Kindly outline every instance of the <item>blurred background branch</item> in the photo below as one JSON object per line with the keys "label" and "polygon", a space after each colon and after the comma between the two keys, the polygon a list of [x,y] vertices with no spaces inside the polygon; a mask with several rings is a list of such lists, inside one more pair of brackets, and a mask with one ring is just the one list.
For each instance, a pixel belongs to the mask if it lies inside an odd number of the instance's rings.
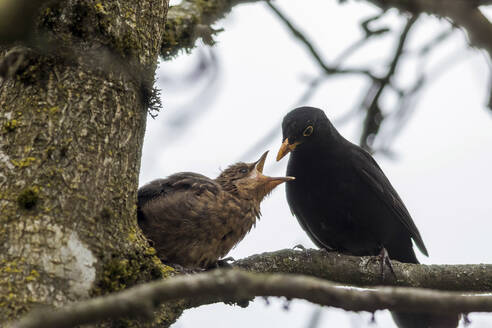
{"label": "blurred background branch", "polygon": [[384,9],[392,7],[415,14],[422,13],[426,13],[449,19],[459,26],[465,29],[469,37],[472,46],[483,48],[492,56],[492,40],[489,35],[492,35],[492,24],[480,11],[477,6],[491,4],[487,1],[446,0],[413,0],[409,1],[403,0],[367,0]]}
{"label": "blurred background branch", "polygon": [[[409,120],[424,86],[436,78],[422,69],[423,63],[437,47],[452,34],[456,27],[464,28],[467,32],[472,46],[484,48],[490,55],[492,47],[492,25],[478,9],[479,5],[489,4],[487,1],[470,2],[458,0],[447,1],[437,0],[430,1],[414,0],[410,1],[390,0],[368,0],[382,9],[380,13],[364,20],[359,25],[365,34],[358,40],[349,45],[330,63],[325,60],[322,52],[316,48],[315,44],[305,32],[294,23],[294,19],[288,17],[275,5],[269,1],[264,2],[311,56],[320,69],[320,75],[307,81],[306,92],[293,104],[285,112],[294,107],[307,104],[316,92],[327,80],[346,75],[359,75],[369,81],[355,109],[346,112],[342,117],[334,118],[335,124],[346,123],[358,113],[365,115],[360,130],[359,144],[370,152],[377,152],[391,157],[395,157],[391,144]],[[211,26],[235,5],[251,1],[209,1],[205,7],[198,1],[182,1],[179,5],[170,7],[166,33],[161,52],[164,59],[172,58],[181,50],[188,51],[193,48],[196,40],[201,37],[205,44],[214,44],[213,37],[217,30]],[[397,44],[389,59],[385,74],[376,73],[377,68],[370,65],[366,67],[351,67],[346,65],[347,60],[375,38],[396,34]],[[452,22],[452,27],[441,32],[417,50],[411,51],[405,50],[405,44],[417,19],[421,13],[427,13],[446,18]],[[410,13],[409,19],[404,16],[406,23],[402,30],[397,32],[387,26],[371,27],[374,23],[380,21],[390,7],[397,8],[403,12]],[[418,67],[417,77],[412,85],[402,89],[398,84],[397,69],[413,58],[420,58],[422,63]],[[274,126],[254,143],[239,159],[246,160],[279,137],[279,126]],[[214,94],[211,83],[209,88],[205,87],[197,97],[195,102],[200,102],[199,109],[203,112],[207,109],[206,95]],[[179,114],[179,123],[174,126],[183,127],[194,116],[187,114],[195,112],[190,105],[186,107],[191,109]],[[389,108],[384,104],[383,95],[392,94],[397,98],[396,103]],[[449,69],[456,62],[449,62],[445,68]],[[492,99],[492,88],[489,94],[488,99]],[[168,126],[174,125],[170,119]],[[384,123],[386,129],[381,129]],[[212,67],[219,67],[215,63]]]}
{"label": "blurred background branch", "polygon": [[[200,37],[208,39],[208,43],[212,42],[210,38],[216,32],[210,26],[230,11],[233,6],[244,3],[261,1],[259,0],[219,0],[209,1],[183,0],[179,5],[173,6],[169,9],[166,26],[167,30],[163,38],[161,53],[164,59],[173,57],[182,49],[189,50],[194,47],[195,41]],[[482,13],[478,10],[478,6],[490,4],[490,1],[436,0],[429,1],[425,0],[367,0],[385,10],[392,7],[417,15],[421,13],[427,13],[450,19],[467,31],[472,45],[486,49],[490,54],[492,50],[492,41],[490,37],[492,33],[492,25]],[[284,20],[287,24],[291,23],[279,14],[279,18]],[[269,1],[265,1],[274,10],[276,9]],[[291,30],[296,34],[296,29],[291,26]],[[306,46],[310,43],[305,39]],[[302,39],[302,33],[297,36]],[[328,66],[323,65],[327,71]],[[318,58],[321,64],[322,60]]]}
{"label": "blurred background branch", "polygon": [[46,4],[51,4],[62,0],[0,0],[0,45],[7,45],[19,42],[27,42],[32,41],[33,34],[37,19],[37,16],[41,7]]}

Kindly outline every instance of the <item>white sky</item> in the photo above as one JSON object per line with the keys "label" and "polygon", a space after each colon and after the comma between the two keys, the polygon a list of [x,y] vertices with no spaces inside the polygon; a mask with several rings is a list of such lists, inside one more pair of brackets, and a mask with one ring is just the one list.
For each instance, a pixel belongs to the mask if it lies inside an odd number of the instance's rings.
{"label": "white sky", "polygon": [[[431,258],[419,257],[423,263],[492,263],[491,241],[492,183],[492,113],[485,108],[489,68],[481,51],[467,49],[464,33],[457,32],[438,49],[425,68],[435,72],[443,61],[450,67],[426,88],[416,107],[416,112],[393,144],[398,159],[392,160],[380,156],[376,157],[409,209],[423,237]],[[306,89],[305,76],[316,76],[318,69],[302,46],[292,39],[290,34],[263,3],[236,7],[231,14],[216,26],[227,29],[217,37],[219,42],[215,47],[220,68],[218,81],[210,88],[216,91],[212,98],[198,95],[205,81],[194,88],[166,86],[162,91],[164,109],[155,121],[149,118],[144,147],[140,184],[181,171],[195,171],[215,178],[223,168],[239,160],[255,160],[268,148],[271,152],[265,170],[267,174],[278,175],[285,171],[287,159],[276,164],[274,158],[281,142],[280,136],[265,149],[259,149],[255,158],[241,158],[258,139],[275,126],[280,130],[281,119]],[[350,44],[360,37],[359,21],[376,13],[377,9],[360,2],[338,5],[336,1],[311,0],[308,7],[304,1],[283,1],[276,4],[307,33],[329,62]],[[219,304],[186,311],[174,326],[178,328],[205,327],[307,327],[312,312],[316,307],[304,301],[292,301],[289,312],[282,309],[283,301],[271,299],[269,307],[261,298],[246,309]],[[289,248],[300,243],[308,247],[314,247],[290,213],[282,185],[262,205],[262,218],[255,228],[229,255],[238,258],[261,252]],[[306,105],[321,107],[333,121],[355,105],[364,91],[365,81],[357,76],[327,81]],[[369,324],[370,315],[349,313],[335,309],[323,309],[319,327],[395,327],[387,311],[376,313],[376,324]],[[363,49],[350,59],[349,64],[355,66],[386,62],[396,39],[388,36]],[[449,26],[446,22],[429,17],[421,17],[409,40],[409,50],[413,49]],[[182,55],[177,60],[160,64],[159,76],[179,76],[190,72],[197,59],[195,50],[191,56]],[[188,126],[169,125],[170,121],[185,110],[195,94],[203,101],[204,113],[197,112]],[[338,128],[346,137],[356,142],[359,136],[360,117]],[[402,85],[411,83],[418,61],[402,67],[397,77]],[[492,315],[470,315],[472,328],[492,327]],[[390,13],[384,22],[401,29],[401,20],[396,11]]]}

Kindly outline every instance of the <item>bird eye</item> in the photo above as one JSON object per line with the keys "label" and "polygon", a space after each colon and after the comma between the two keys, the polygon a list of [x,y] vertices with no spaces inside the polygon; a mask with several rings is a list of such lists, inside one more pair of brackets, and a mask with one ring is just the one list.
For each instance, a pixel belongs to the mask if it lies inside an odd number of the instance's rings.
{"label": "bird eye", "polygon": [[248,173],[248,169],[244,167],[239,170],[239,171],[241,174],[245,174]]}
{"label": "bird eye", "polygon": [[310,136],[313,132],[313,126],[309,125],[311,126],[306,127],[304,131],[303,132],[303,136]]}

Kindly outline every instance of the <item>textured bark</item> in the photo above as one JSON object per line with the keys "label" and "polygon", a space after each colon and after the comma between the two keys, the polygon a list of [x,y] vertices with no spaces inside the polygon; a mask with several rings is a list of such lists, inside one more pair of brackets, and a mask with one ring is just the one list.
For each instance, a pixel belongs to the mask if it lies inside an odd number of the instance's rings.
{"label": "textured bark", "polygon": [[[136,191],[147,108],[160,46],[158,35],[162,35],[168,1],[78,1],[72,0],[42,8],[38,24],[38,34],[44,41],[41,47],[34,49],[22,48],[4,49],[3,54],[9,56],[14,52],[21,62],[14,75],[2,82],[0,92],[0,315],[0,321],[14,319],[37,304],[60,306],[66,303],[121,289],[136,283],[169,275],[173,270],[162,265],[146,242],[136,224]],[[155,320],[172,322],[177,314],[168,309]]]}
{"label": "textured bark", "polygon": [[[39,305],[60,306],[70,302],[123,289],[140,282],[172,275],[173,269],[162,265],[146,242],[136,224],[135,207],[139,166],[147,107],[151,102],[153,77],[158,54],[171,57],[181,49],[190,49],[198,37],[209,38],[214,31],[209,26],[237,4],[257,0],[185,0],[173,10],[172,20],[165,25],[168,0],[139,1],[119,0],[107,1],[81,0],[47,1],[36,2],[43,5],[35,25],[36,30],[21,35],[26,45],[0,49],[2,57],[7,58],[8,74],[0,64],[0,73],[8,75],[0,84],[0,325]],[[444,1],[368,0],[384,8],[389,6],[412,12],[426,12],[451,19],[467,29],[472,43],[491,51],[490,24],[477,9],[461,6],[457,0],[448,8]],[[306,260],[319,264],[317,268],[307,265],[302,269],[288,253],[271,262],[260,256],[238,265],[263,272],[280,271],[306,273],[328,278],[323,272],[335,273],[334,280],[343,282],[349,278],[343,271],[329,270],[319,260],[327,260],[315,254]],[[154,325],[169,326],[188,304],[178,301],[159,309]],[[423,267],[423,274],[446,276],[450,284],[442,287],[449,289],[458,278],[444,272]],[[371,285],[367,277],[352,275],[362,285]],[[416,286],[432,287],[416,280],[401,283]],[[401,264],[403,272],[413,272],[414,268]],[[327,259],[338,266],[341,262],[334,257]],[[128,325],[140,326],[144,324],[124,321]],[[490,269],[478,266],[476,272]],[[467,9],[474,16],[466,16]],[[463,275],[470,273],[463,267]],[[353,265],[364,264],[354,260]]]}
{"label": "textured bark", "polygon": [[347,285],[352,285],[360,287],[379,286],[383,285],[392,286],[404,286],[451,291],[476,292],[492,292],[492,264],[443,265],[428,265],[404,263],[393,260],[392,263],[395,271],[396,277],[391,274],[387,267],[385,276],[381,277],[380,262],[374,257],[362,257],[346,255],[335,252],[328,252],[324,250],[308,249],[304,251],[285,249],[274,252],[269,252],[255,255],[233,262],[234,266],[245,270],[263,273],[287,273],[307,275],[325,279]]}
{"label": "textured bark", "polygon": [[[313,250],[297,251],[286,249],[257,255],[234,262],[234,266],[254,272],[249,272],[236,269],[219,269],[202,273],[182,275],[159,281],[145,284],[118,293],[72,304],[56,311],[35,311],[8,327],[17,328],[68,327],[97,322],[103,318],[136,317],[149,317],[157,304],[184,299],[186,308],[219,302],[233,303],[246,307],[255,296],[280,296],[304,299],[317,304],[336,307],[351,311],[374,311],[384,309],[412,312],[443,313],[492,312],[492,296],[474,292],[485,292],[489,294],[492,290],[492,265],[425,265],[401,263],[393,261],[396,277],[390,274],[382,279],[378,257],[355,257],[332,252]],[[369,290],[339,288],[344,285],[377,287]]]}
{"label": "textured bark", "polygon": [[289,299],[303,299],[320,305],[337,307],[350,311],[364,311],[373,312],[384,309],[409,312],[442,313],[455,313],[488,312],[492,311],[492,295],[463,295],[458,292],[448,292],[406,287],[381,287],[375,290],[347,289],[327,280],[305,276],[278,273],[274,274],[251,273],[235,269],[220,269],[214,271],[173,278],[138,286],[119,293],[74,304],[54,312],[43,311],[31,314],[8,328],[35,328],[72,327],[83,324],[94,323],[109,316],[117,318],[123,315],[134,317],[150,312],[155,304],[181,299],[201,299],[205,305],[217,301],[240,301],[246,299],[252,299],[256,296],[283,296]]}

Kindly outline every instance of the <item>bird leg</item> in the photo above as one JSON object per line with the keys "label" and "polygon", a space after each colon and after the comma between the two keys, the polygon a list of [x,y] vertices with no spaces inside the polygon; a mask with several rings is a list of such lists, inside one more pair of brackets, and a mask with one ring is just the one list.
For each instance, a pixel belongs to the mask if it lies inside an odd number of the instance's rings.
{"label": "bird leg", "polygon": [[366,263],[366,267],[371,263],[377,261],[378,261],[380,265],[380,273],[383,280],[385,279],[384,268],[385,264],[387,264],[393,276],[396,278],[396,275],[393,268],[392,263],[389,257],[389,255],[386,249],[382,245],[379,255],[370,257]]}
{"label": "bird leg", "polygon": [[393,266],[388,253],[385,247],[383,246],[381,249],[379,256],[380,264],[381,275],[384,280],[384,265],[387,264],[393,276],[396,278],[396,274],[395,274]]}

